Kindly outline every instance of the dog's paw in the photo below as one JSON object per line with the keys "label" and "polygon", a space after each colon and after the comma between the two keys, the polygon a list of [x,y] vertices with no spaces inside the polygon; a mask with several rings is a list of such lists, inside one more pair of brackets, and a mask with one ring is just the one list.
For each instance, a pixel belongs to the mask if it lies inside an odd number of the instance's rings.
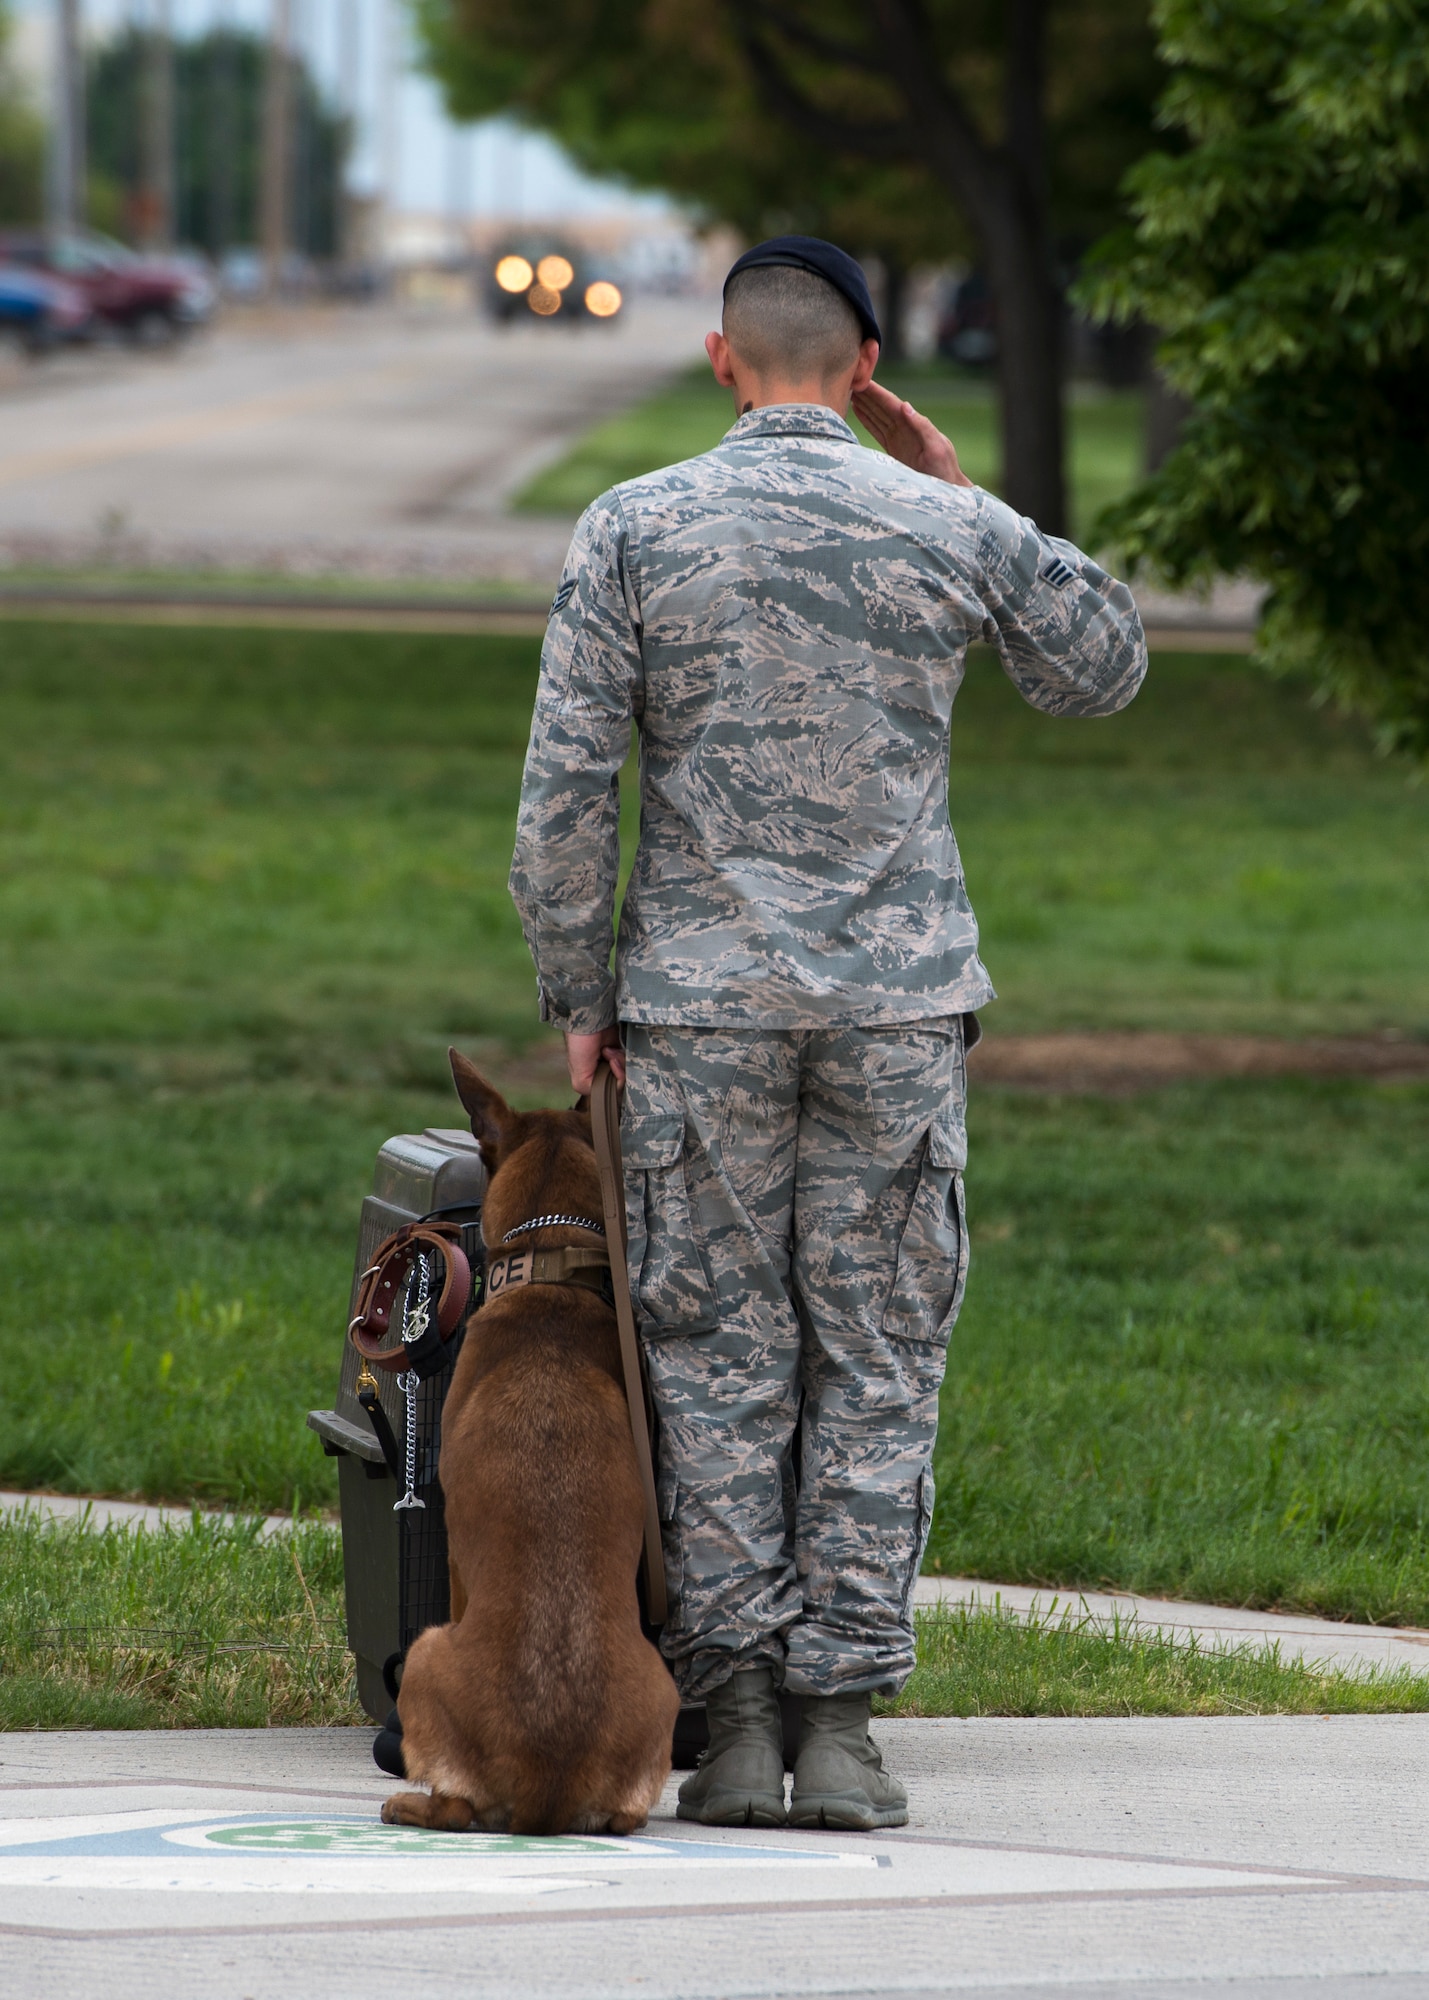
{"label": "dog's paw", "polygon": [[609,1811],[597,1808],[576,1814],[563,1830],[569,1834],[616,1835],[623,1836],[639,1831],[647,1822],[647,1815],[643,1810],[629,1811]]}
{"label": "dog's paw", "polygon": [[471,1801],[461,1796],[439,1793],[433,1793],[429,1801],[429,1816],[427,1824],[434,1829],[457,1832],[469,1830],[476,1821],[476,1813]]}
{"label": "dog's paw", "polygon": [[384,1824],[426,1826],[430,1823],[428,1816],[432,1801],[426,1794],[410,1792],[393,1794],[384,1804],[381,1810],[381,1818]]}
{"label": "dog's paw", "polygon": [[433,1830],[459,1832],[469,1830],[476,1816],[470,1800],[452,1794],[436,1793],[429,1794],[406,1792],[395,1794],[385,1802],[380,1816],[386,1824],[418,1826]]}

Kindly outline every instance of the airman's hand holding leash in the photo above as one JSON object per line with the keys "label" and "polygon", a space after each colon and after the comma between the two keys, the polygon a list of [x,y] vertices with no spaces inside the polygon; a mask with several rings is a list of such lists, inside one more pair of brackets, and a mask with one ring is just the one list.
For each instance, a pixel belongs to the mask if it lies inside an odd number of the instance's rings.
{"label": "airman's hand holding leash", "polygon": [[606,1059],[620,1086],[625,1082],[625,1058],[618,1025],[613,1025],[603,1030],[587,1034],[566,1032],[565,1039],[568,1070],[572,1086],[580,1096],[585,1096],[591,1091],[600,1062]]}

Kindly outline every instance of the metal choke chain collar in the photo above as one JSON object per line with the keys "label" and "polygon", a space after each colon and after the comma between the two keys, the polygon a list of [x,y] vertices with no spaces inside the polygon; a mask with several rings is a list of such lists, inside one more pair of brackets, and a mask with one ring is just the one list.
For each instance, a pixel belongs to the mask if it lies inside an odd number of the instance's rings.
{"label": "metal choke chain collar", "polygon": [[[406,1493],[394,1505],[393,1511],[424,1509],[426,1504],[415,1492],[417,1444],[417,1393],[421,1377],[413,1370],[407,1370],[397,1375],[397,1385],[405,1397],[405,1465]],[[401,1338],[408,1347],[421,1337],[427,1328],[430,1306],[430,1269],[426,1255],[419,1255],[414,1261],[417,1283],[415,1300],[410,1279],[404,1303],[404,1315]]]}
{"label": "metal choke chain collar", "polygon": [[587,1217],[564,1214],[549,1214],[537,1217],[518,1225],[507,1231],[502,1239],[503,1243],[511,1241],[515,1237],[540,1228],[554,1226],[574,1226],[606,1236],[605,1224]]}

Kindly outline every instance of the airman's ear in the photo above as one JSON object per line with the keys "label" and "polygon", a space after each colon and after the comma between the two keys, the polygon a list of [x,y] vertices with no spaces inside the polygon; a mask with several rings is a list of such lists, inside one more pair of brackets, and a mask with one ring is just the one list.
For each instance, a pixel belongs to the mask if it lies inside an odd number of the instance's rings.
{"label": "airman's ear", "polygon": [[478,1141],[488,1172],[494,1174],[504,1140],[520,1117],[465,1056],[454,1048],[449,1048],[449,1058],[457,1093],[470,1118],[473,1135]]}

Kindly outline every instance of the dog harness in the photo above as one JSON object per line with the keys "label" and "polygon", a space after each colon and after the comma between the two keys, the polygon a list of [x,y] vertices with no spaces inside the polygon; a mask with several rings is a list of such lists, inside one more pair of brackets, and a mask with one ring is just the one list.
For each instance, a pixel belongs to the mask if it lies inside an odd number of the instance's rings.
{"label": "dog harness", "polygon": [[[572,1284],[597,1291],[613,1304],[608,1248],[565,1247],[546,1250],[519,1250],[487,1262],[484,1298],[488,1301],[515,1287],[534,1284]],[[606,1233],[603,1223],[577,1215],[554,1214],[539,1216],[510,1229],[503,1238],[503,1245],[517,1236],[544,1227],[565,1226],[581,1228],[604,1237]]]}

